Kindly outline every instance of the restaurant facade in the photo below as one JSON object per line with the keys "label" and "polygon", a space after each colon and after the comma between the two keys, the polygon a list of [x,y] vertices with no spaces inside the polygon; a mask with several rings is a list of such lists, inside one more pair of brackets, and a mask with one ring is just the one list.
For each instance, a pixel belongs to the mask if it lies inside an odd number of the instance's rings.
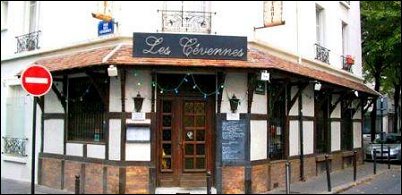
{"label": "restaurant facade", "polygon": [[[262,193],[285,185],[285,162],[291,162],[291,182],[309,179],[325,171],[324,155],[328,154],[332,171],[349,167],[356,157],[358,164],[363,164],[362,137],[363,122],[362,117],[369,102],[379,94],[365,85],[363,81],[349,72],[332,68],[326,64],[286,52],[257,39],[250,40],[248,36],[209,35],[196,33],[175,33],[133,32],[131,36],[117,36],[89,44],[85,44],[40,56],[30,61],[29,65],[40,65],[49,69],[53,77],[53,89],[39,100],[40,113],[37,131],[40,138],[37,177],[39,184],[73,192],[75,188],[75,179],[80,176],[80,193],[159,193],[162,188],[178,187],[183,188],[206,187],[208,177],[217,193]],[[321,60],[329,57],[324,53],[317,51]]]}

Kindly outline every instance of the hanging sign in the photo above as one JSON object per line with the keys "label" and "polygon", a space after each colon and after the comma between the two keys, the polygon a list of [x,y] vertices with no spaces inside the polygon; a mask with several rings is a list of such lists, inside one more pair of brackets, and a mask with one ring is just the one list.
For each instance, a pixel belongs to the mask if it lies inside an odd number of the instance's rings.
{"label": "hanging sign", "polygon": [[133,33],[133,57],[144,57],[167,58],[204,59],[235,60],[247,60],[247,37],[229,36],[203,35],[181,34],[153,33]]}
{"label": "hanging sign", "polygon": [[98,24],[98,36],[106,35],[108,34],[112,34],[114,33],[114,29],[113,20],[108,22],[102,21],[101,20]]}

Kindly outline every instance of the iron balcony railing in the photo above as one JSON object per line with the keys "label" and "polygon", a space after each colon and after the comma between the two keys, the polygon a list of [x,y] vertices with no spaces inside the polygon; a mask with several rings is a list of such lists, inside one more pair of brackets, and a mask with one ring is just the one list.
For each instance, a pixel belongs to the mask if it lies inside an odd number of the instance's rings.
{"label": "iron balcony railing", "polygon": [[344,70],[350,72],[352,72],[352,65],[354,64],[351,64],[347,63],[347,58],[345,56],[341,56],[342,68]]}
{"label": "iron balcony railing", "polygon": [[329,54],[330,50],[324,47],[319,45],[320,44],[315,44],[316,55],[315,59],[319,60],[325,63],[329,64]]}
{"label": "iron balcony railing", "polygon": [[24,157],[27,156],[26,153],[26,144],[28,139],[26,138],[22,138],[6,137],[2,137],[4,141],[4,152],[1,153],[12,155],[15,156],[20,156]]}
{"label": "iron balcony railing", "polygon": [[17,51],[14,53],[20,53],[25,51],[29,51],[37,49],[39,49],[39,36],[41,32],[42,31],[35,31],[30,33],[15,37],[17,40]]}
{"label": "iron balcony railing", "polygon": [[211,34],[211,23],[212,15],[217,13],[210,12],[188,11],[161,10],[157,10],[162,13],[162,32],[187,32],[202,33]]}

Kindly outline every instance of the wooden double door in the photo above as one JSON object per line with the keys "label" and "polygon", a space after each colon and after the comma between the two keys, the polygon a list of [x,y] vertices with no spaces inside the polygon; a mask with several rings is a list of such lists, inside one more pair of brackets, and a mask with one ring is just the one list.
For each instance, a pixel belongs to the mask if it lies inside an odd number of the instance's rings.
{"label": "wooden double door", "polygon": [[206,171],[213,171],[213,149],[214,142],[212,134],[213,108],[213,100],[210,98],[206,99],[197,97],[172,95],[168,96],[158,96],[158,127],[156,152],[157,156],[157,185],[162,186],[199,187],[206,186]]}

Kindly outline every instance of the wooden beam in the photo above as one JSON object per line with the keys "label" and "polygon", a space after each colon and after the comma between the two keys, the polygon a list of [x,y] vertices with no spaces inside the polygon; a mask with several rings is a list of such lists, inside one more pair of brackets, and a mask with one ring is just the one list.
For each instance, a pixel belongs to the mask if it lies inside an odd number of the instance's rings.
{"label": "wooden beam", "polygon": [[221,113],[221,105],[223,94],[223,89],[225,89],[220,86],[224,85],[225,81],[226,74],[223,72],[218,72],[217,75],[217,82],[219,89],[219,93],[217,99],[218,97],[217,102],[217,113]]}
{"label": "wooden beam", "polygon": [[248,99],[247,103],[248,103],[247,111],[250,115],[251,111],[251,109],[252,105],[254,92],[256,87],[256,76],[254,72],[249,72],[248,75],[248,90],[247,88],[248,95]]}
{"label": "wooden beam", "polygon": [[91,83],[92,83],[95,88],[95,89],[100,97],[105,107],[105,109],[108,105],[108,103],[106,99],[106,94],[103,89],[104,88],[99,87],[98,83],[95,81],[96,75],[92,72],[88,71],[84,72],[87,74],[89,78]]}
{"label": "wooden beam", "polygon": [[291,109],[300,95],[301,95],[303,91],[308,85],[308,83],[303,83],[305,84],[300,84],[298,88],[298,90],[294,97],[292,97],[290,102],[287,103],[289,103],[287,112],[290,112]]}
{"label": "wooden beam", "polygon": [[[54,82],[52,85],[52,89],[55,93],[62,106],[64,110],[65,112],[66,110],[66,101],[65,96],[63,96],[56,86]],[[65,84],[66,85],[63,81],[63,89]]]}
{"label": "wooden beam", "polygon": [[334,111],[337,106],[342,100],[346,95],[346,93],[345,93],[340,96],[339,97],[333,106],[331,102],[330,105],[331,103],[330,107],[330,111],[329,114],[331,115],[333,111]]}
{"label": "wooden beam", "polygon": [[363,103],[362,104],[363,100],[359,101],[359,102],[355,109],[353,110],[352,114],[352,118],[353,118],[357,111],[362,105]]}
{"label": "wooden beam", "polygon": [[156,85],[156,74],[155,70],[152,70],[151,75],[152,80],[151,87],[152,90],[151,91],[152,94],[150,95],[152,95],[151,100],[151,112],[155,112],[155,95],[157,88],[157,86],[153,86],[155,82]]}
{"label": "wooden beam", "polygon": [[373,105],[374,101],[375,103],[374,99],[368,99],[366,100],[371,102],[367,105],[367,107],[363,109],[363,116],[366,112],[367,114],[368,109]]}

